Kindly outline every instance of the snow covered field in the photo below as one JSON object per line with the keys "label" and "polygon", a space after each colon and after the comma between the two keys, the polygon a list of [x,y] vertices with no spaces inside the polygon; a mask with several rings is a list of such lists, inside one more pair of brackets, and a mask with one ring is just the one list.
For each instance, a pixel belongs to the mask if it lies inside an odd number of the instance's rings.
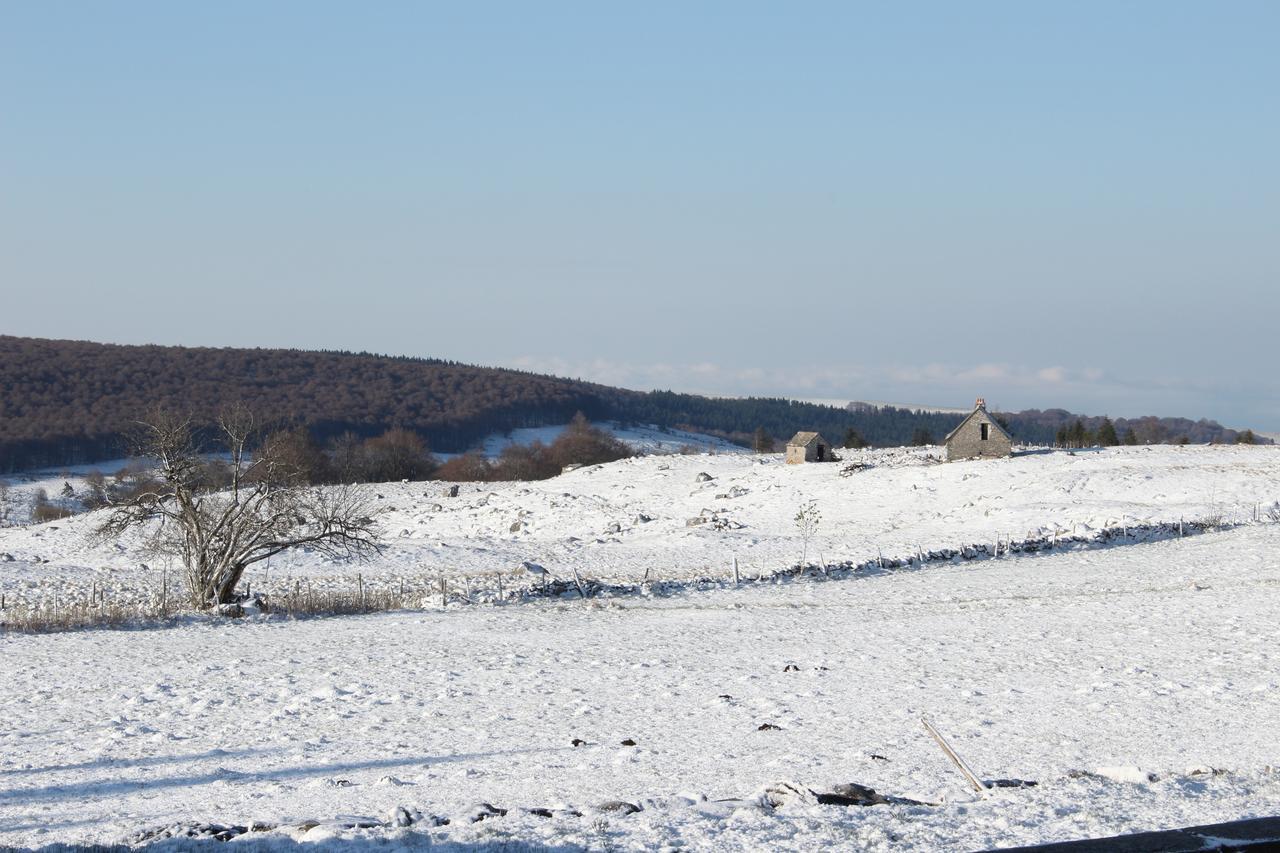
{"label": "snow covered field", "polygon": [[[193,621],[171,629],[0,636],[5,675],[0,681],[0,845],[38,846],[58,841],[116,842],[155,827],[190,822],[284,825],[240,840],[380,839],[404,845],[544,844],[553,849],[973,849],[1280,814],[1280,525],[1262,524],[1180,540],[880,572],[833,582],[809,579],[658,598],[551,602],[300,621]],[[1089,519],[1164,493],[1150,513],[1191,513],[1207,480],[1170,493],[1178,452],[1167,451],[1146,472],[1124,453],[1111,484],[1138,481],[1106,504],[1096,491],[1098,457],[1062,457],[1036,478],[1047,517]],[[846,781],[940,805],[833,806],[794,801],[775,809],[758,804],[765,786],[785,779],[821,792]],[[724,467],[703,458],[720,478],[766,472],[807,493],[831,471],[832,489],[849,487],[872,518],[903,518],[873,504],[863,481],[839,480],[831,468]],[[1005,465],[898,469],[930,513],[962,500],[963,474]],[[1039,787],[973,794],[919,725],[928,716],[982,776],[1036,780]],[[1203,453],[1233,501],[1253,478],[1275,478],[1260,454]],[[399,807],[424,819],[408,829],[297,828],[342,814],[390,819]],[[668,476],[688,493],[691,470],[640,469],[650,480]],[[1003,478],[979,507],[994,509],[1014,484]],[[643,808],[630,815],[595,808],[611,799]],[[472,824],[480,801],[509,811]]]}
{"label": "snow covered field", "polygon": [[[804,547],[793,519],[801,506],[812,500],[822,517],[807,554],[810,562],[855,563],[931,550],[1049,535],[1084,535],[1108,527],[1211,518],[1243,520],[1280,499],[1280,447],[1151,446],[1074,452],[1033,452],[1007,460],[937,464],[938,450],[845,451],[845,463],[787,466],[780,455],[694,455],[648,456],[578,470],[541,482],[463,484],[458,498],[445,497],[447,484],[432,482],[370,486],[386,535],[387,550],[372,564],[337,564],[300,550],[253,569],[248,578],[258,591],[281,591],[305,576],[317,588],[355,589],[357,571],[365,584],[434,590],[438,578],[517,571],[524,560],[544,565],[555,576],[629,580],[728,576],[735,557],[744,575],[766,574],[799,562]],[[136,539],[100,544],[90,534],[98,519],[90,515],[40,526],[0,529],[0,590],[12,601],[68,600],[98,584],[112,597],[157,596],[162,565],[138,549]],[[840,471],[853,461],[872,466],[846,477]],[[521,578],[510,576],[508,590]]]}

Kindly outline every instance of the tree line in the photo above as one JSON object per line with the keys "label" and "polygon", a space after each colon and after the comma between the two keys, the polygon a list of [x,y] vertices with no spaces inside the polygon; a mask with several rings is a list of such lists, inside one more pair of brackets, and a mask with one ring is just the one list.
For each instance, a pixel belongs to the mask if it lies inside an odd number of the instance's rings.
{"label": "tree line", "polygon": [[[450,361],[331,351],[131,346],[0,336],[0,472],[89,463],[126,455],[126,435],[141,414],[159,402],[171,410],[189,412],[201,430],[210,431],[218,413],[234,403],[294,425],[346,468],[377,466],[391,450],[366,449],[364,443],[400,431],[386,440],[401,449],[412,433],[438,453],[464,453],[488,436],[522,428],[564,424],[580,411],[590,420],[655,425],[717,435],[746,447],[756,446],[759,432],[778,443],[801,430],[814,430],[839,443],[852,430],[867,447],[939,442],[964,417],[958,414],[861,404],[838,407],[767,397],[724,399],[661,390],[640,392],[508,369],[480,367]],[[1113,422],[1118,430],[1132,429],[1139,443],[1175,441],[1234,441],[1238,434],[1211,421],[1151,417]],[[1087,429],[1096,430],[1100,421],[1053,408],[998,415],[1017,441],[1053,444],[1060,428],[1080,417]],[[536,460],[541,469],[552,465],[550,454]],[[511,469],[533,463],[512,460]]]}

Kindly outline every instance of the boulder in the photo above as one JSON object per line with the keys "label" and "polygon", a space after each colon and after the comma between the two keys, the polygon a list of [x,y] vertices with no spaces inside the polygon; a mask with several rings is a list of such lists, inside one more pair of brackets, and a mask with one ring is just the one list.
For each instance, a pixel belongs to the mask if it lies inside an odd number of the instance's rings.
{"label": "boulder", "polygon": [[599,804],[596,808],[600,811],[617,813],[627,815],[636,813],[642,810],[640,806],[629,802],[616,800],[612,800]]}
{"label": "boulder", "polygon": [[825,804],[851,806],[868,806],[890,803],[889,799],[869,787],[854,783],[844,783],[833,786],[832,792],[818,795],[818,803]]}

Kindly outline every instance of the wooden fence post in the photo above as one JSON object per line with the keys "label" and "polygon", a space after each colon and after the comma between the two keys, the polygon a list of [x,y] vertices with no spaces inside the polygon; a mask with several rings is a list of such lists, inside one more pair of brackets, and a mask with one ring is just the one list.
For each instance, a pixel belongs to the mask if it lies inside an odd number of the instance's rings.
{"label": "wooden fence post", "polygon": [[985,794],[988,790],[987,786],[981,780],[954,750],[938,731],[925,719],[921,717],[921,722],[926,730],[933,738],[947,756],[974,788],[977,792]]}

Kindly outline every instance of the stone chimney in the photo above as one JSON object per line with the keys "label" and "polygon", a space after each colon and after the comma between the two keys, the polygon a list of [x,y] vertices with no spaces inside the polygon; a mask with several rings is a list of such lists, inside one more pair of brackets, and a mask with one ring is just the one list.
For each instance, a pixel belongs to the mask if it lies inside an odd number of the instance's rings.
{"label": "stone chimney", "polygon": [[980,409],[985,410],[986,405],[984,397],[978,397],[975,402],[975,409]]}

